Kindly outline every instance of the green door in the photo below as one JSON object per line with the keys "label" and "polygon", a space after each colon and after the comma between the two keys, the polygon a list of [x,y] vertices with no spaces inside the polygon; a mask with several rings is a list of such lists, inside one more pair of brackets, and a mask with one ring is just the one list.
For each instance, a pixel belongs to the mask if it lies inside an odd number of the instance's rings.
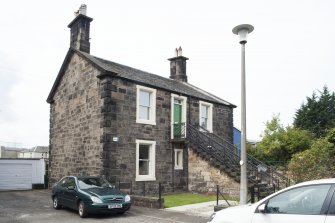
{"label": "green door", "polygon": [[173,116],[174,123],[173,121],[174,138],[181,138],[182,132],[182,105],[181,100],[174,99],[174,118]]}

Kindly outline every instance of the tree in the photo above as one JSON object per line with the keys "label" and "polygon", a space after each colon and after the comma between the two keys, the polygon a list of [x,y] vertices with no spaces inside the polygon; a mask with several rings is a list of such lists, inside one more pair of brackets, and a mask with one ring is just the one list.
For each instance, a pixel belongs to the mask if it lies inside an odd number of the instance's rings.
{"label": "tree", "polygon": [[290,160],[293,154],[303,151],[310,148],[313,138],[311,134],[307,131],[288,126],[284,128],[280,123],[279,115],[277,115],[272,118],[272,120],[266,123],[266,128],[262,136],[262,140],[257,144],[256,149],[252,150],[250,149],[251,154],[257,158],[270,165],[286,165]]}
{"label": "tree", "polygon": [[322,92],[320,90],[319,92],[320,95],[318,97],[314,91],[311,97],[307,97],[307,102],[303,104],[296,112],[294,119],[294,127],[304,129],[310,131],[314,136],[318,138],[323,137],[326,135],[327,130],[335,127],[335,96],[334,92],[330,93],[327,87],[325,86]]}
{"label": "tree", "polygon": [[288,166],[289,174],[291,179],[297,183],[302,181],[334,177],[335,165],[335,143],[335,128],[327,132],[327,136],[323,138],[318,139],[312,144],[311,148],[300,153],[294,154]]}

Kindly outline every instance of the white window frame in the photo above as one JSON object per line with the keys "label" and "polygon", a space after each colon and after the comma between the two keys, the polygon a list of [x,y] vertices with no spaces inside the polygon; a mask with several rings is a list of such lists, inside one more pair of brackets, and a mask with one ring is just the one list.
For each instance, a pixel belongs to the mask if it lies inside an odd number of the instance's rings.
{"label": "white window frame", "polygon": [[[138,85],[136,85],[137,90],[136,105],[136,123],[139,123],[152,125],[156,125],[156,89],[146,87]],[[140,91],[145,91],[150,93],[150,103],[149,116],[149,120],[140,118],[140,108],[139,110],[140,102]]]}
{"label": "white window frame", "polygon": [[202,111],[201,107],[204,106],[208,107],[209,108],[208,111],[208,125],[206,129],[210,132],[213,132],[213,104],[202,101],[199,101],[199,125],[201,125],[201,116],[202,118],[201,109]]}
{"label": "white window frame", "polygon": [[[136,140],[136,181],[154,181],[156,180],[155,173],[155,157],[156,143],[155,141],[143,140]],[[139,146],[141,145],[149,145],[149,174],[147,175],[139,175]]]}
{"label": "white window frame", "polygon": [[[182,110],[182,118],[181,122],[186,124],[187,120],[187,97],[183,96],[180,96],[175,94],[171,94],[171,139],[175,138],[174,137],[174,130],[173,126],[174,122],[174,99],[181,100]],[[186,125],[185,127],[185,138],[186,136]]]}
{"label": "white window frame", "polygon": [[[174,150],[175,154],[175,170],[182,170],[183,168],[183,149],[176,149]],[[180,160],[179,165],[177,161],[179,160],[179,162]],[[177,155],[180,154],[179,156]]]}

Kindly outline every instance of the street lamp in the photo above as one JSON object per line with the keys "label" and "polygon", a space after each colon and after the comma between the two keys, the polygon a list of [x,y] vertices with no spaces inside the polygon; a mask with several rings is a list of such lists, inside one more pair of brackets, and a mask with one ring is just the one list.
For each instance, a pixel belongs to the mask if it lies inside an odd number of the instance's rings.
{"label": "street lamp", "polygon": [[240,205],[247,204],[247,163],[246,140],[246,95],[245,72],[245,45],[247,42],[247,37],[248,33],[251,33],[254,29],[253,25],[246,24],[242,24],[233,28],[232,32],[239,36],[239,42],[241,45],[241,147],[240,164],[241,168],[240,193]]}

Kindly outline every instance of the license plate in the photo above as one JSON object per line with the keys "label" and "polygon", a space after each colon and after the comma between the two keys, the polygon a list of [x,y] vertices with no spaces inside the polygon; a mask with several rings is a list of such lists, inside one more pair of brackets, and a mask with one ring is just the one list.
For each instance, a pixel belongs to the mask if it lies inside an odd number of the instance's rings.
{"label": "license plate", "polygon": [[109,207],[107,208],[111,209],[118,208],[122,208],[122,204],[111,204],[107,206]]}

